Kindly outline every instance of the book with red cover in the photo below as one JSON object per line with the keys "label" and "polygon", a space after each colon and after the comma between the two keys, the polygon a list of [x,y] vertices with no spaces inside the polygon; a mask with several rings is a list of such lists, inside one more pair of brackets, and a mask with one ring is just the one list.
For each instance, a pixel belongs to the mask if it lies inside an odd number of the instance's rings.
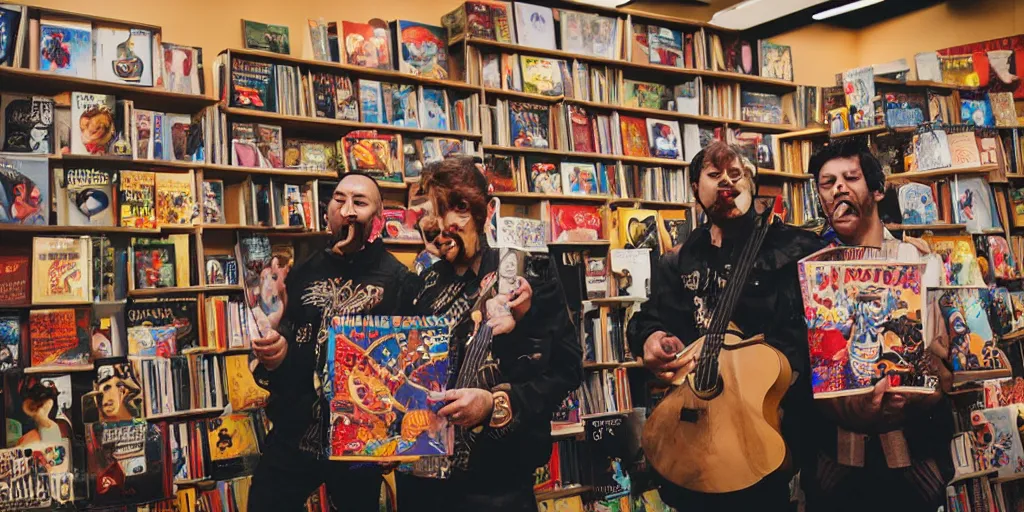
{"label": "book with red cover", "polygon": [[573,105],[569,105],[568,110],[571,126],[571,138],[574,151],[579,152],[592,153],[596,152],[596,148],[593,126],[592,116],[582,107]]}
{"label": "book with red cover", "polygon": [[642,157],[650,157],[649,143],[646,120],[641,118],[622,116],[620,120],[623,153],[625,156]]}
{"label": "book with red cover", "polygon": [[602,217],[598,206],[574,205],[551,205],[550,209],[552,233],[552,242],[571,242],[592,241],[601,239],[603,228]]}
{"label": "book with red cover", "polygon": [[30,296],[29,255],[0,255],[0,306],[22,306],[31,304]]}
{"label": "book with red cover", "polygon": [[61,309],[33,310],[29,315],[29,348],[31,367],[64,367],[90,364],[91,354],[91,308],[63,308]]}

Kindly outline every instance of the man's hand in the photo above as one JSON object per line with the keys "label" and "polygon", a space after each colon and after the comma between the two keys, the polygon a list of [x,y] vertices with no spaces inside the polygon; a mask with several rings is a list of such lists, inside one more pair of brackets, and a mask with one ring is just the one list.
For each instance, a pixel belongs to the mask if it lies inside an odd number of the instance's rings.
{"label": "man's hand", "polygon": [[866,419],[876,418],[899,413],[906,404],[907,400],[905,396],[901,394],[890,393],[887,397],[887,392],[891,386],[888,378],[884,378],[876,384],[871,393],[858,396],[852,406],[853,412],[860,417]]}
{"label": "man's hand", "polygon": [[677,338],[662,331],[657,331],[649,336],[644,345],[644,354],[643,359],[644,365],[660,379],[667,382],[671,382],[675,376],[680,374],[684,375],[692,371],[701,350],[698,348],[677,359],[675,355],[684,349],[682,342]]}
{"label": "man's hand", "polygon": [[516,322],[520,321],[529,310],[532,304],[532,288],[526,279],[518,276],[518,288],[511,293],[508,305]]}
{"label": "man's hand", "polygon": [[463,388],[446,391],[443,400],[449,403],[439,411],[440,416],[448,416],[453,424],[468,428],[483,424],[489,419],[493,408],[493,397],[490,391],[476,388]]}
{"label": "man's hand", "polygon": [[265,337],[252,340],[253,349],[258,359],[267,369],[272,371],[279,367],[286,357],[288,349],[288,341],[275,330],[271,329],[267,333]]}

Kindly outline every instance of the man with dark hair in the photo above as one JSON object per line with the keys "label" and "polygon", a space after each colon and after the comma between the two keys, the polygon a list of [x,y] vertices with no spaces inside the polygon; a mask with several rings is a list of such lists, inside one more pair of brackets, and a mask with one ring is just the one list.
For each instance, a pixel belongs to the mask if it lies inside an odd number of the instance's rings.
{"label": "man with dark hair", "polygon": [[[496,293],[499,250],[488,247],[484,233],[488,212],[488,182],[472,157],[458,156],[427,166],[420,185],[432,204],[432,213],[421,221],[421,229],[439,250],[440,260],[422,274],[423,286],[414,303],[420,314],[447,316],[454,325],[449,351],[452,374],[440,414],[456,425],[454,454],[439,470],[450,473],[446,479],[400,474],[397,480],[398,504],[402,512],[436,511],[469,512],[524,512],[537,510],[533,490],[534,470],[548,460],[551,451],[550,418],[567,394],[582,383],[582,350],[568,316],[563,293],[550,260],[539,266],[538,274],[521,277],[511,293]],[[482,363],[469,360],[469,342],[486,343],[486,329],[477,330],[477,321],[493,330],[493,342]],[[462,374],[469,385],[455,388]],[[477,311],[486,312],[484,318],[474,319]]]}
{"label": "man with dark hair", "polygon": [[[908,395],[888,392],[889,379],[882,378],[871,394],[816,400],[816,405],[828,421],[817,432],[817,471],[803,477],[809,504],[839,511],[861,510],[877,506],[877,496],[886,495],[886,501],[893,510],[933,511],[945,501],[945,484],[953,475],[949,442],[954,432],[947,406],[939,391],[929,395]],[[836,140],[813,154],[808,171],[815,176],[823,211],[831,227],[823,236],[830,245],[851,245],[875,247],[899,243],[883,225],[878,212],[878,204],[884,196],[885,177],[878,160],[860,140]],[[940,389],[949,390],[952,374],[942,362],[947,349],[934,342],[929,347],[931,373],[939,375]],[[929,252],[928,244],[918,239],[903,237],[923,255]],[[922,283],[925,288],[939,283]],[[915,251],[900,251],[901,256]]]}
{"label": "man with dark hair", "polygon": [[[643,355],[644,365],[662,380],[669,381],[693,370],[700,352],[696,350],[677,358],[684,348],[706,334],[739,255],[752,237],[755,222],[753,202],[756,193],[755,168],[734,146],[714,141],[691,160],[690,185],[696,200],[710,221],[692,232],[684,243],[661,257],[651,278],[651,296],[629,323],[627,334],[633,353]],[[783,402],[782,432],[793,460],[802,466],[804,447],[801,443],[811,399],[807,375],[808,355],[796,261],[822,246],[813,234],[776,222],[769,228],[731,319],[748,337],[764,333],[765,341],[786,356],[794,374],[791,386]],[[722,494],[701,494],[682,488],[663,478],[661,496],[666,503],[680,510],[693,511],[782,511],[791,509],[789,483],[793,472],[781,470],[745,490]]]}
{"label": "man with dark hair", "polygon": [[260,363],[254,373],[257,383],[271,391],[266,412],[273,425],[251,486],[249,500],[251,512],[299,512],[310,493],[325,483],[335,507],[345,511],[377,510],[383,480],[379,466],[366,465],[356,468],[346,464],[324,460],[328,409],[321,392],[325,376],[327,327],[333,318],[346,315],[399,315],[401,304],[410,302],[416,282],[408,269],[386,250],[380,236],[383,225],[381,192],[375,181],[365,174],[349,173],[341,177],[328,205],[327,219],[332,237],[326,248],[317,252],[289,273],[286,282],[287,298],[283,320],[262,338],[252,342]]}

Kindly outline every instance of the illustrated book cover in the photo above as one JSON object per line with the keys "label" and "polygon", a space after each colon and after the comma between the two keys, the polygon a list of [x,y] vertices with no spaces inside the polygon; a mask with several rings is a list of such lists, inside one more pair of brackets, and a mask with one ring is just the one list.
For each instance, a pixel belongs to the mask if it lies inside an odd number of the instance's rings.
{"label": "illustrated book cover", "polygon": [[91,243],[89,237],[73,238],[43,237],[33,237],[32,278],[32,303],[37,304],[46,304],[75,302],[88,303],[92,301]]}

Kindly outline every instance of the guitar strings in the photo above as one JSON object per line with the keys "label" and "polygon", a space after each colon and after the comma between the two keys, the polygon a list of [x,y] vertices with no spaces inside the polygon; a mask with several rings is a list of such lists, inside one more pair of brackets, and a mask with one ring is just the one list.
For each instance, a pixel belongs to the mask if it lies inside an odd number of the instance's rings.
{"label": "guitar strings", "polygon": [[[773,200],[767,209],[768,219],[761,218],[762,223],[755,232],[752,241],[744,247],[737,261],[736,271],[727,287],[723,300],[718,305],[718,311],[723,313],[733,308],[735,303],[741,295],[742,289],[753,263],[756,251],[760,248],[772,223],[771,218],[774,205]],[[718,369],[710,370],[713,362],[712,352],[716,358],[724,342],[725,335],[723,331],[728,324],[724,314],[715,314],[709,327],[710,337],[705,337],[705,345],[701,348],[702,352],[700,363],[701,369],[699,379],[701,390],[708,390],[712,383],[708,381],[713,378],[717,381]]]}

